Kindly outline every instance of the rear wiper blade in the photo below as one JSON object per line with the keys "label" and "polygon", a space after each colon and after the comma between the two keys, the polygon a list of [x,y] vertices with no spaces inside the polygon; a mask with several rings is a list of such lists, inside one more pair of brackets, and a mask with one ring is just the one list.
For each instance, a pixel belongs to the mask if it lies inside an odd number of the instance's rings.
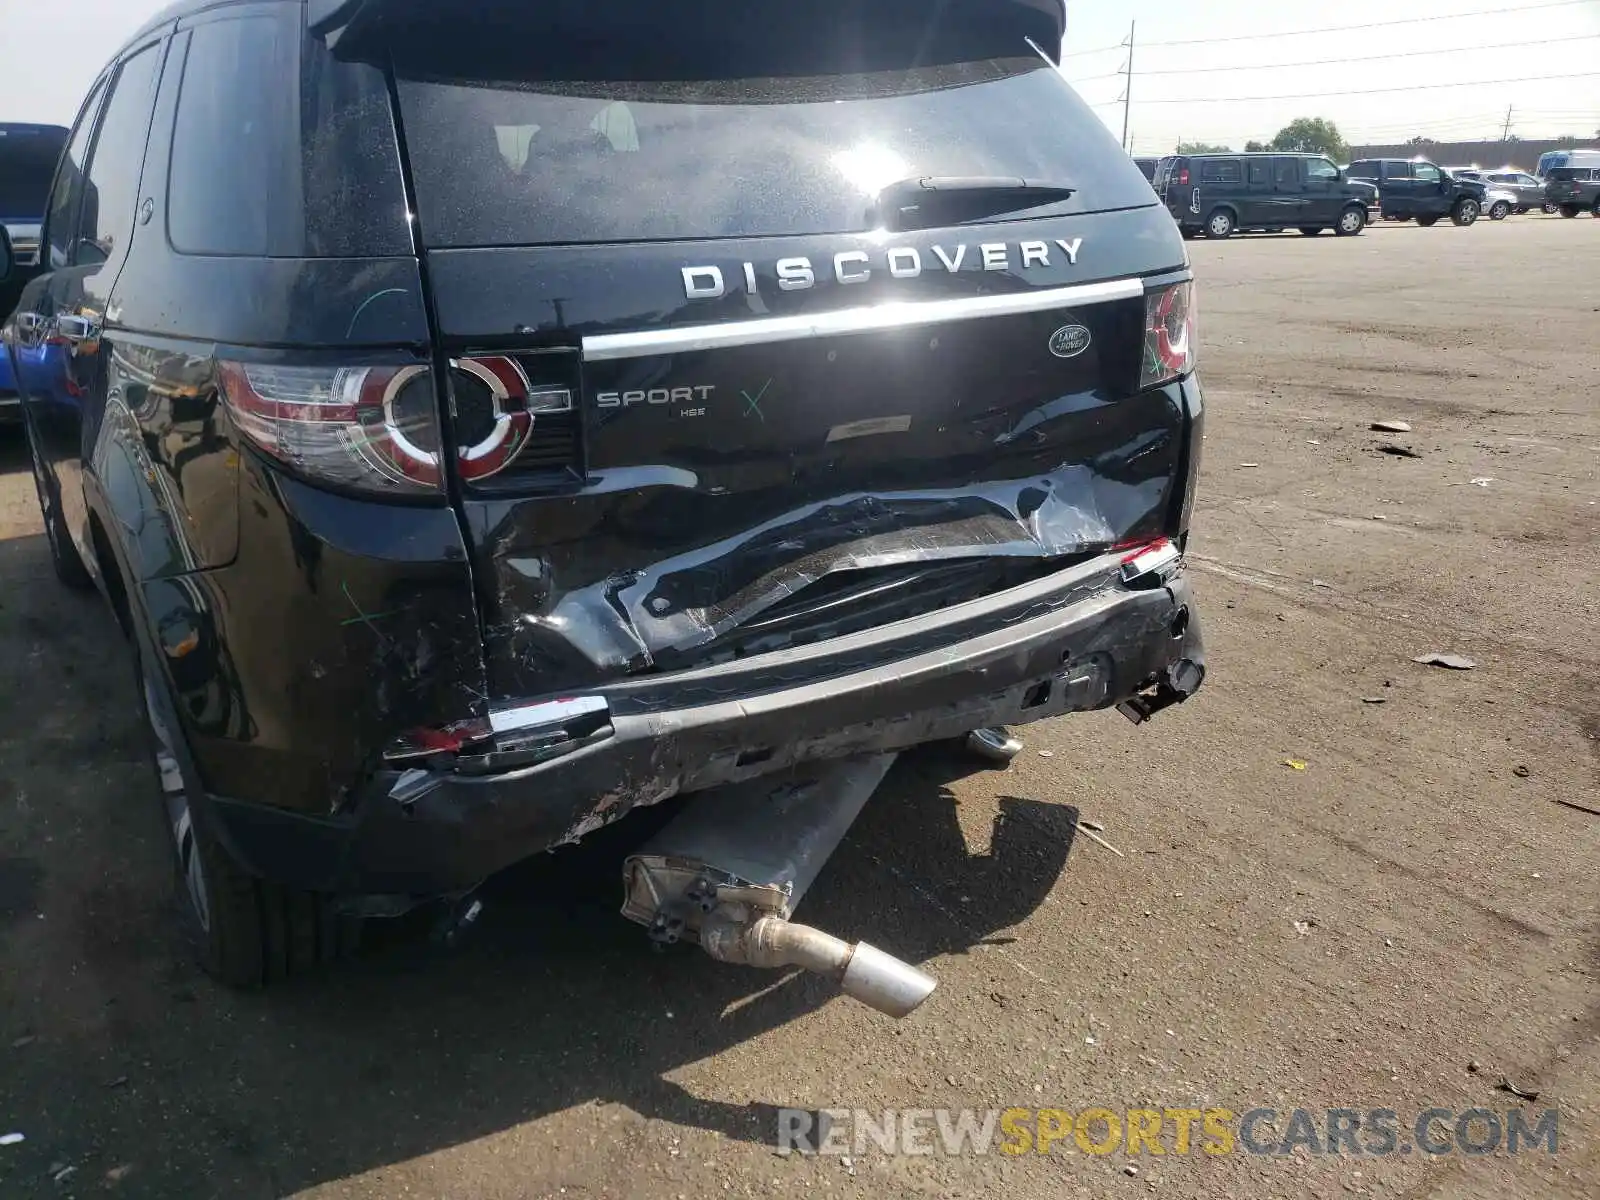
{"label": "rear wiper blade", "polygon": [[881,189],[870,215],[875,223],[892,230],[903,230],[944,223],[953,223],[1031,209],[1056,203],[1072,196],[1076,189],[1070,185],[1032,181],[1017,177],[973,176],[919,176],[896,181]]}

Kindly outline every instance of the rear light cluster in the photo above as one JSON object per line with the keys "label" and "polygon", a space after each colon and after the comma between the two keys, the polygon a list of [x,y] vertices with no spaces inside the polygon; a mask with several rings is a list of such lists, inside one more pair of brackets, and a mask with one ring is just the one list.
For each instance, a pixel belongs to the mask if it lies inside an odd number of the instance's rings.
{"label": "rear light cluster", "polygon": [[[309,367],[223,361],[220,366],[225,402],[241,432],[265,453],[315,479],[382,494],[436,494],[442,490],[440,409],[431,368],[420,364],[347,367]],[[571,388],[563,384],[534,384],[518,360],[508,356],[481,356],[452,360],[450,367],[459,478],[468,483],[484,482],[507,470],[532,448],[545,461],[558,449],[563,465],[575,463],[577,439]],[[539,437],[541,423],[555,426],[558,447]]]}
{"label": "rear light cluster", "polygon": [[1147,292],[1144,343],[1141,367],[1140,390],[1156,386],[1191,373],[1194,369],[1196,353],[1192,282],[1186,281]]}

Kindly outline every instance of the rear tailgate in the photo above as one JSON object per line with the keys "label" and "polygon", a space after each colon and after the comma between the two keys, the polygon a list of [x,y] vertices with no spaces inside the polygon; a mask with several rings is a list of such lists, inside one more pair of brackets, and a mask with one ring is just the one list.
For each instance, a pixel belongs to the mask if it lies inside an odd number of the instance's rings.
{"label": "rear tailgate", "polygon": [[[652,56],[630,56],[608,38],[594,61],[555,50],[478,67],[479,56],[401,43],[397,85],[440,333],[452,358],[492,363],[484,388],[455,372],[454,434],[462,447],[493,446],[496,411],[522,392],[543,407],[513,458],[487,451],[458,480],[483,606],[495,697],[543,695],[653,669],[690,665],[845,633],[1003,588],[1119,543],[1175,531],[1188,425],[1172,390],[1142,390],[1148,277],[1180,278],[1183,247],[1138,169],[1029,42],[1041,6],[1031,0],[1008,29],[1005,4],[986,5],[981,35],[927,27],[928,6],[847,6],[859,22],[897,20],[861,37],[879,61],[840,65],[828,47],[760,33],[746,56],[719,42],[711,60],[657,27]],[[1074,187],[1070,199],[960,223],[884,220],[873,199],[887,183],[926,176],[1008,176]]]}

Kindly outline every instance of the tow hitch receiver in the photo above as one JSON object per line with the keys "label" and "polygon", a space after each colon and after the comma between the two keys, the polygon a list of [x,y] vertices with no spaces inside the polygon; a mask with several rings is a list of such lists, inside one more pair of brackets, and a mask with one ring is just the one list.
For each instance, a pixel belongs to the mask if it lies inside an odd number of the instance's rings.
{"label": "tow hitch receiver", "polygon": [[887,754],[822,765],[806,775],[760,779],[709,790],[692,798],[684,811],[624,863],[625,917],[648,927],[651,938],[662,945],[693,940],[718,961],[768,968],[798,966],[835,980],[845,993],[891,1016],[904,1017],[921,1004],[938,984],[930,975],[865,943],[852,944],[789,918],[897,756]]}

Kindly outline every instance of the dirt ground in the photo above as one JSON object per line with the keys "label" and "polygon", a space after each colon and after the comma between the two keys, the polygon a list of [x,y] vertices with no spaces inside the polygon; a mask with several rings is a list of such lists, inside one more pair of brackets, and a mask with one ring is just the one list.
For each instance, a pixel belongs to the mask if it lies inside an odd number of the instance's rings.
{"label": "dirt ground", "polygon": [[[1595,1197],[1600,1194],[1600,817],[1553,803],[1560,797],[1600,807],[1600,222],[1531,216],[1466,229],[1381,226],[1356,239],[1273,236],[1195,243],[1209,428],[1192,557],[1212,675],[1196,700],[1138,729],[1109,712],[1029,727],[1025,754],[1004,771],[933,751],[903,758],[802,907],[801,917],[924,963],[942,985],[920,1012],[897,1024],[808,981],[719,967],[690,949],[658,956],[618,915],[618,866],[633,827],[494,881],[479,932],[448,956],[402,930],[346,970],[268,995],[231,995],[196,973],[173,936],[165,850],[121,647],[98,602],[67,594],[53,579],[21,447],[0,432],[0,1051],[0,1129],[27,1139],[0,1149],[0,1194],[9,1197],[692,1197],[804,1193],[819,1196]],[[1049,1155],[781,1156],[774,1151],[777,1107],[1388,1108],[1407,1126],[1420,1109],[1516,1108],[1504,1078],[1560,1111],[1559,1150],[1518,1155],[1086,1155],[1068,1138]],[[1071,832],[1075,810],[1102,823],[1121,857]],[[1468,654],[1478,667],[1461,673],[1413,663],[1431,650]],[[1408,437],[1369,432],[1379,417],[1411,421]],[[1393,440],[1420,458],[1378,452]]]}

